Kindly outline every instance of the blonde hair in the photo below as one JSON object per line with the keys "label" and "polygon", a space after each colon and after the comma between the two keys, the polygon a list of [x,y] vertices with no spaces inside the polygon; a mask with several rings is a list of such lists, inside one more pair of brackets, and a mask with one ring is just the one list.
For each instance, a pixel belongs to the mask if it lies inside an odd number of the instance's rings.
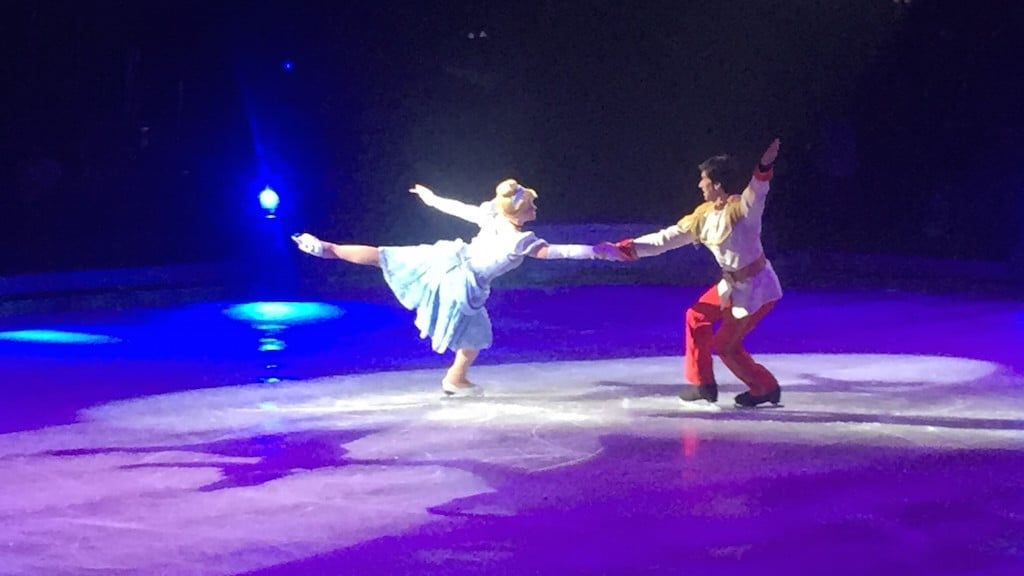
{"label": "blonde hair", "polygon": [[497,185],[495,192],[495,204],[501,213],[508,217],[515,217],[526,204],[528,199],[535,199],[539,196],[535,190],[521,186],[515,179],[506,179]]}

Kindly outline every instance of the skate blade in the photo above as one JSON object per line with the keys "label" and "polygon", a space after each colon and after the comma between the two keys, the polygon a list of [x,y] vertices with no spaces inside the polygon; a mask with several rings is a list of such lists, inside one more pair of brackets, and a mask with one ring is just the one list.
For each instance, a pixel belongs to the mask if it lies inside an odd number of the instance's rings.
{"label": "skate blade", "polygon": [[738,409],[745,410],[750,410],[773,409],[783,408],[786,406],[782,403],[774,404],[770,403],[766,403],[755,406],[747,406],[739,404],[734,403],[734,407]]}
{"label": "skate blade", "polygon": [[481,392],[473,394],[462,394],[445,391],[444,390],[440,398],[441,400],[460,401],[479,399],[485,399],[485,394]]}
{"label": "skate blade", "polygon": [[683,409],[687,411],[704,412],[716,412],[721,411],[721,407],[714,403],[709,402],[706,400],[700,400],[688,401],[677,398],[678,402]]}

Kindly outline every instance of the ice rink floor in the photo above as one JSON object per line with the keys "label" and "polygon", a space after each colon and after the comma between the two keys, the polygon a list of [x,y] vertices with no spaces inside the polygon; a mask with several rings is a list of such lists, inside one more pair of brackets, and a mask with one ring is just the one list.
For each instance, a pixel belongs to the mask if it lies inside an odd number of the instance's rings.
{"label": "ice rink floor", "polygon": [[682,406],[675,397],[681,381],[681,316],[701,288],[662,286],[582,286],[496,291],[489,306],[496,331],[496,346],[483,354],[471,378],[487,390],[483,398],[442,399],[439,386],[447,361],[418,340],[409,315],[382,292],[353,293],[353,299],[316,304],[324,316],[247,319],[222,302],[8,318],[0,337],[0,367],[8,400],[0,424],[0,574],[7,576],[113,575],[472,574],[882,574],[1017,575],[1024,567],[1024,301],[878,291],[791,291],[748,340],[748,348],[783,384],[782,408],[734,409],[730,399],[744,388],[718,364],[721,399],[718,405]]}

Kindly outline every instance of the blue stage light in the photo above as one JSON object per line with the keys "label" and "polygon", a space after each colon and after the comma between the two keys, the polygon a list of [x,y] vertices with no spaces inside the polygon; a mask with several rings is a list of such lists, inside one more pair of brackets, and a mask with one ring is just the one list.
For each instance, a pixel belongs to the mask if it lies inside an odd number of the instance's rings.
{"label": "blue stage light", "polygon": [[260,192],[259,197],[260,206],[266,211],[268,212],[267,217],[273,217],[279,205],[280,201],[279,195],[270,187],[268,186]]}
{"label": "blue stage light", "polygon": [[29,329],[25,330],[0,332],[0,340],[23,342],[53,344],[101,344],[118,343],[119,339],[109,336],[58,330],[40,329]]}
{"label": "blue stage light", "polygon": [[254,302],[235,305],[225,309],[223,313],[231,318],[256,324],[268,324],[284,326],[322,321],[339,317],[345,312],[340,308],[329,304],[313,302]]}

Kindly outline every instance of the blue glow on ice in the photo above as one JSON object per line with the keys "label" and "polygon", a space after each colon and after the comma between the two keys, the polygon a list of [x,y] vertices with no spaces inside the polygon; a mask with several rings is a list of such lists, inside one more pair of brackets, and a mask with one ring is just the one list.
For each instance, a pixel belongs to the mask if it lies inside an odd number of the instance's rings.
{"label": "blue glow on ice", "polygon": [[24,330],[0,332],[0,340],[23,342],[51,344],[67,344],[88,345],[117,343],[120,339],[104,335],[57,330],[43,329],[29,329]]}
{"label": "blue glow on ice", "polygon": [[318,302],[253,302],[235,305],[225,309],[223,313],[232,319],[263,324],[273,324],[281,326],[318,322],[336,318],[344,314],[344,310],[336,306]]}

